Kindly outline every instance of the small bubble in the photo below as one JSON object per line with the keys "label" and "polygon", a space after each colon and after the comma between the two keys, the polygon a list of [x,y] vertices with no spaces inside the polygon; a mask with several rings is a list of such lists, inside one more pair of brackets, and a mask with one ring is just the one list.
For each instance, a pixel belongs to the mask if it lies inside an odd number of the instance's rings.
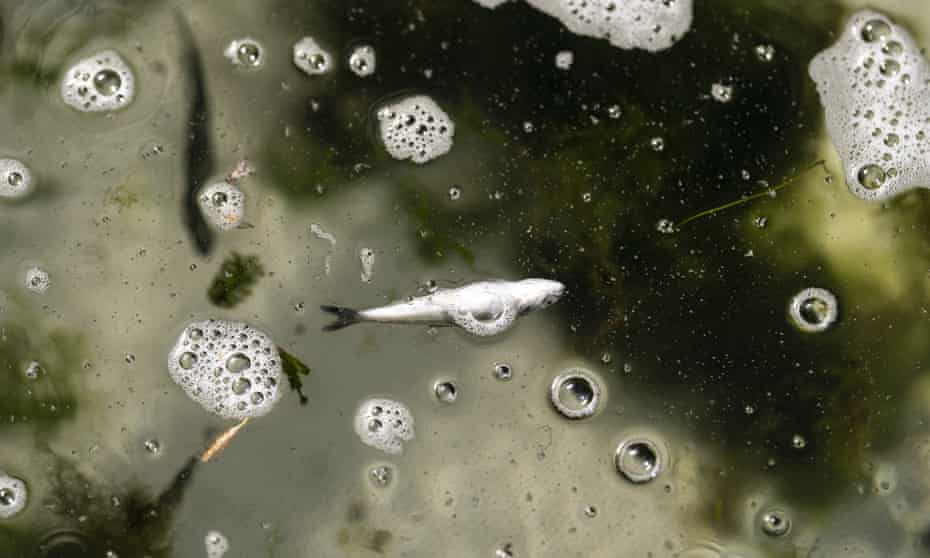
{"label": "small bubble", "polygon": [[503,363],[495,363],[493,371],[493,375],[497,380],[504,381],[508,381],[512,378],[513,372],[512,368],[509,364]]}
{"label": "small bubble", "polygon": [[371,468],[369,471],[369,478],[374,485],[382,488],[388,486],[391,482],[393,478],[393,471],[391,467],[387,465],[380,465]]}
{"label": "small bubble", "polygon": [[135,363],[136,359],[135,355],[131,353],[126,353],[124,356],[124,361],[129,365],[131,365]]}
{"label": "small bubble", "polygon": [[656,225],[656,230],[663,234],[672,234],[676,231],[674,223],[668,219],[660,219]]}
{"label": "small bubble", "polygon": [[603,352],[600,359],[603,364],[607,365],[611,363],[613,359],[612,355],[608,352]]}
{"label": "small bubble", "polygon": [[711,87],[711,97],[716,101],[720,103],[729,103],[733,97],[733,87],[719,83],[714,83]]}
{"label": "small bubble", "polygon": [[754,223],[757,228],[761,229],[765,228],[768,222],[768,221],[767,217],[762,216],[758,216],[754,219]]}
{"label": "small bubble", "polygon": [[857,177],[860,184],[866,189],[873,190],[881,188],[884,184],[886,180],[886,172],[880,167],[874,164],[870,164],[862,167],[859,171]]}
{"label": "small bubble", "polygon": [[511,543],[508,543],[495,550],[494,558],[512,558],[514,556]]}
{"label": "small bubble", "polygon": [[592,195],[590,192],[586,192],[582,194],[582,201],[585,203],[590,203],[592,200]]}
{"label": "small bubble", "polygon": [[785,512],[777,509],[773,509],[764,513],[761,518],[761,529],[766,536],[776,537],[780,537],[788,534],[791,529],[791,520]]}
{"label": "small bubble", "polygon": [[440,382],[437,382],[434,387],[434,393],[439,401],[445,403],[452,403],[456,401],[458,394],[457,388],[455,383],[451,381],[444,381]]}
{"label": "small bubble", "polygon": [[618,447],[615,454],[615,464],[618,471],[630,481],[636,483],[643,483],[651,481],[658,476],[663,466],[657,446],[650,440],[643,438],[637,438],[624,441]]}
{"label": "small bubble", "polygon": [[27,503],[28,495],[27,489],[25,483],[19,479],[0,472],[0,519],[8,519],[20,513],[25,507]]}
{"label": "small bubble", "polygon": [[596,507],[592,505],[591,505],[584,507],[584,512],[585,516],[592,519],[596,517],[598,513],[598,511]]}
{"label": "small bubble", "polygon": [[42,374],[43,370],[40,364],[36,361],[31,361],[27,366],[24,372],[26,378],[34,380],[38,378]]}
{"label": "small bubble", "polygon": [[835,296],[825,289],[815,288],[808,288],[799,293],[792,298],[789,308],[789,314],[797,327],[806,332],[820,332],[826,330],[836,321],[838,314],[838,304]]}
{"label": "small bubble", "polygon": [[663,138],[658,136],[650,139],[650,146],[653,151],[658,152],[662,152],[665,147],[665,143]]}
{"label": "small bubble", "polygon": [[525,121],[523,124],[523,131],[528,134],[533,132],[534,131],[534,127],[533,123],[529,121]]}
{"label": "small bubble", "polygon": [[260,65],[262,61],[262,48],[259,43],[250,39],[243,39],[238,41],[234,41],[235,58],[237,65],[245,67],[256,67]]}
{"label": "small bubble", "polygon": [[451,201],[457,201],[461,198],[462,192],[461,188],[458,186],[451,186],[448,191],[448,196]]}
{"label": "small bubble", "polygon": [[349,66],[352,72],[361,77],[365,77],[371,75],[375,72],[376,64],[375,52],[372,46],[366,45],[360,45],[354,49],[349,58]]}
{"label": "small bubble", "polygon": [[797,450],[803,450],[807,445],[807,441],[804,436],[799,434],[795,434],[792,438],[792,447]]}
{"label": "small bubble", "polygon": [[608,109],[608,114],[609,118],[613,119],[617,119],[621,118],[622,114],[622,108],[618,105],[611,105]]}
{"label": "small bubble", "polygon": [[573,64],[574,60],[574,56],[572,52],[567,50],[563,50],[558,52],[555,57],[555,66],[559,69],[565,71],[569,70]]}
{"label": "small bubble", "polygon": [[884,44],[882,48],[882,52],[888,55],[893,56],[900,56],[903,52],[903,47],[901,43],[897,41],[892,40]]}
{"label": "small bubble", "polygon": [[28,269],[25,275],[25,287],[30,291],[39,294],[45,293],[50,288],[50,277],[47,271],[37,267]]}
{"label": "small bubble", "polygon": [[896,60],[890,59],[885,59],[879,67],[879,69],[881,74],[887,77],[892,77],[898,74],[900,70],[900,64]]}

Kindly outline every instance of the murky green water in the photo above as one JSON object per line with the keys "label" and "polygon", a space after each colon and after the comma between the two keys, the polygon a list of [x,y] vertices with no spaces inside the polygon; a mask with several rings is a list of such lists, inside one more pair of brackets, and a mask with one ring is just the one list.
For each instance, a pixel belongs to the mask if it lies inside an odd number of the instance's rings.
{"label": "murky green water", "polygon": [[[559,20],[516,0],[490,10],[467,0],[395,1],[334,0],[219,2],[0,1],[0,158],[18,159],[31,171],[33,191],[19,200],[0,200],[0,470],[26,483],[25,509],[0,521],[0,557],[197,557],[215,530],[229,541],[228,557],[753,557],[922,556],[930,554],[930,385],[927,374],[930,294],[929,210],[921,190],[873,205],[850,194],[807,66],[813,56],[834,42],[858,1],[695,0],[693,25],[669,50],[646,52],[571,33]],[[209,463],[198,459],[220,433],[235,425],[193,401],[169,374],[168,356],[185,326],[210,318],[247,322],[273,339],[290,374],[271,413],[250,420]],[[500,336],[478,338],[454,327],[365,324],[327,333],[321,305],[368,307],[474,280],[558,279],[569,290],[558,304],[525,315]],[[393,159],[379,138],[379,110],[412,95],[428,95],[455,124],[451,150],[425,164]],[[134,90],[118,110],[85,113],[65,103],[60,84],[77,62],[111,49],[132,69]],[[395,455],[363,443],[353,426],[358,405],[372,397],[401,401],[415,419],[415,433]],[[197,194],[230,174],[244,197],[242,212],[221,213],[228,230],[210,226]],[[873,3],[922,42],[930,35],[930,12],[915,2]],[[824,331],[802,332],[788,316],[792,298],[812,286],[836,296],[836,322],[822,299],[798,301],[798,314]],[[327,56],[302,58],[312,72],[298,70],[291,48],[308,35]],[[90,82],[101,97],[112,98],[128,83],[108,75]],[[552,394],[571,412],[594,414],[571,420],[555,410]],[[573,60],[566,70],[555,59],[568,51]]]}

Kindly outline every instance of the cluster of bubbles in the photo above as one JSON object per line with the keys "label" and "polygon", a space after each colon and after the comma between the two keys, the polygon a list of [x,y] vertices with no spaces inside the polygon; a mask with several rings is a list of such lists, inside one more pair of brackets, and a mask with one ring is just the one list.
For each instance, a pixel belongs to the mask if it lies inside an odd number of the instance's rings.
{"label": "cluster of bubbles", "polygon": [[275,345],[266,334],[245,323],[210,319],[190,324],[183,331],[169,354],[168,363],[169,372],[173,380],[182,387],[186,394],[207,410],[225,418],[238,419],[261,416],[270,412],[280,396],[281,359]]}
{"label": "cluster of bubbles", "polygon": [[[526,0],[527,4],[546,14],[558,19],[569,31],[578,35],[608,40],[611,44],[623,49],[640,49],[652,52],[668,49],[690,30],[693,17],[692,0]],[[487,8],[495,8],[505,0],[475,0]]]}
{"label": "cluster of bubbles", "polygon": [[369,283],[373,280],[375,260],[375,252],[370,248],[364,248],[364,247],[359,250],[359,256],[361,267],[360,279],[365,283]]}
{"label": "cluster of bubbles", "polygon": [[27,365],[24,371],[24,376],[28,379],[33,380],[37,379],[43,373],[43,369],[40,363],[36,361],[30,361]]}
{"label": "cluster of bubbles", "polygon": [[228,539],[220,531],[212,530],[206,534],[204,539],[207,558],[222,558],[229,551],[230,547]]}
{"label": "cluster of bubbles", "polygon": [[306,36],[293,45],[293,62],[300,70],[311,76],[324,74],[330,71],[333,66],[333,59],[330,53],[324,49],[312,37]]}
{"label": "cluster of bubbles", "polygon": [[16,159],[4,158],[0,160],[0,198],[10,199],[11,200],[20,199],[26,196],[33,190],[34,184],[32,174],[28,167],[23,163]]}
{"label": "cluster of bubbles", "polygon": [[815,333],[827,330],[836,320],[838,316],[838,303],[836,297],[830,292],[821,288],[811,287],[803,290],[792,298],[789,305],[789,315],[793,324],[804,332]]}
{"label": "cluster of bubbles", "polygon": [[369,45],[360,45],[355,47],[349,56],[348,60],[348,64],[351,71],[360,77],[366,77],[375,73],[376,67],[376,54],[374,48]]}
{"label": "cluster of bubbles", "polygon": [[852,16],[839,40],[814,58],[810,64],[809,72],[817,87],[825,112],[828,133],[842,160],[848,186],[853,194],[862,199],[880,201],[916,187],[930,186],[930,168],[926,127],[930,119],[930,92],[927,88],[930,66],[910,34],[880,14],[872,11],[860,11]]}
{"label": "cluster of bubbles", "polygon": [[391,466],[384,464],[376,465],[370,468],[368,472],[368,477],[374,485],[380,488],[384,488],[390,484],[394,476],[394,472]]}
{"label": "cluster of bubbles", "polygon": [[580,419],[592,416],[599,407],[601,399],[601,389],[600,384],[591,372],[578,368],[574,368],[557,375],[550,384],[550,400],[557,411],[564,416],[571,419]]}
{"label": "cluster of bubbles", "polygon": [[198,197],[198,203],[202,213],[208,222],[220,230],[229,230],[239,228],[243,223],[245,208],[245,195],[236,185],[224,181],[211,184],[201,190]]}
{"label": "cluster of bubbles", "polygon": [[66,71],[61,83],[61,97],[66,104],[82,112],[107,112],[117,110],[127,106],[133,100],[135,93],[135,77],[129,66],[118,53],[112,50],[106,50],[95,55],[78,61]]}
{"label": "cluster of bubbles", "polygon": [[0,519],[8,519],[18,514],[26,507],[28,496],[26,485],[23,481],[17,478],[0,471]]}
{"label": "cluster of bubbles", "polygon": [[402,160],[408,159],[418,164],[426,163],[449,152],[453,144],[454,124],[447,114],[428,96],[416,95],[385,105],[377,111],[381,139],[390,155],[395,159]]}
{"label": "cluster of bubbles", "polygon": [[44,294],[50,288],[50,278],[49,273],[40,267],[35,266],[30,268],[26,271],[23,279],[25,288],[30,291],[37,294]]}
{"label": "cluster of bubbles", "polygon": [[264,62],[264,49],[260,42],[250,37],[231,40],[224,51],[224,56],[236,66],[244,68],[259,68]]}
{"label": "cluster of bubbles", "polygon": [[414,421],[411,411],[403,404],[394,400],[379,398],[374,398],[364,401],[359,407],[354,418],[354,427],[357,434],[363,443],[389,454],[400,454],[403,450],[403,443],[414,439]]}

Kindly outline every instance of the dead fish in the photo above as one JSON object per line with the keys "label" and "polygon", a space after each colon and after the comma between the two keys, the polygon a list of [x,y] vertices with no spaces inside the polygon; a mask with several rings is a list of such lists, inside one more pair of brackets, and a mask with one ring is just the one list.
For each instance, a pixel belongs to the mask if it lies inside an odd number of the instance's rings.
{"label": "dead fish", "polygon": [[552,305],[562,297],[566,290],[563,284],[553,280],[531,278],[518,281],[483,281],[452,289],[441,289],[426,295],[380,307],[361,310],[335,306],[321,306],[322,311],[336,315],[336,320],[324,327],[323,331],[335,331],[360,322],[399,324],[455,325],[477,336],[493,336],[508,330],[518,318],[534,310]]}

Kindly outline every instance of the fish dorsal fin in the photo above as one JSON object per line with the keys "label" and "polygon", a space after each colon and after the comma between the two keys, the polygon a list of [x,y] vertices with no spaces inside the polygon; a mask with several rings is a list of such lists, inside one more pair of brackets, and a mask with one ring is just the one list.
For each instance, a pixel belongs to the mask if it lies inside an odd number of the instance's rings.
{"label": "fish dorsal fin", "polygon": [[481,320],[474,316],[471,312],[459,309],[453,309],[448,313],[455,324],[473,335],[484,337],[493,336],[502,333],[511,327],[518,316],[515,301],[509,301],[499,315],[492,319],[486,320]]}

